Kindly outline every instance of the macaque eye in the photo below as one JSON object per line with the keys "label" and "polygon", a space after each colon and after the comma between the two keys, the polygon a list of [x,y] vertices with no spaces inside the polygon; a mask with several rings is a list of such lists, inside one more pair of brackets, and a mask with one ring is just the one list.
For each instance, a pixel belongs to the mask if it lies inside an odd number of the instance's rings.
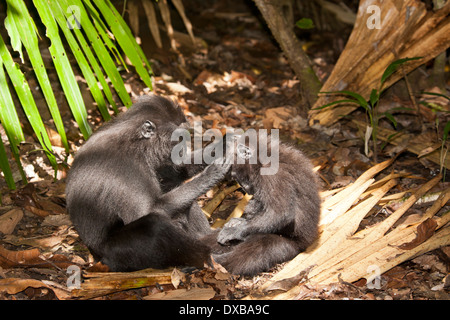
{"label": "macaque eye", "polygon": [[252,149],[249,148],[242,144],[238,144],[237,147],[237,154],[241,159],[245,159],[246,160],[251,158],[253,154],[253,153]]}
{"label": "macaque eye", "polygon": [[154,123],[148,120],[144,122],[144,123],[141,127],[141,136],[147,139],[154,135],[156,127]]}

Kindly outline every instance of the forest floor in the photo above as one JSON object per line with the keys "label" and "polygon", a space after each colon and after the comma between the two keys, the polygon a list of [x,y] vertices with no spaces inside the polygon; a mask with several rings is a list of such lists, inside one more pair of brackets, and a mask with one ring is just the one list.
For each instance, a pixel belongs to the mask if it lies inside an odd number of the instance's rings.
{"label": "forest floor", "polygon": [[[192,47],[188,45],[180,48],[182,56],[155,48],[144,21],[140,36],[144,50],[153,63],[155,93],[174,98],[185,111],[190,121],[201,121],[204,128],[278,128],[282,139],[298,145],[319,169],[322,191],[346,186],[375,164],[364,154],[364,133],[354,124],[354,120],[366,121],[365,112],[358,110],[329,128],[307,125],[307,114],[301,112],[300,84],[267,29],[263,27],[254,10],[243,4],[228,8],[219,3],[216,8],[197,7],[189,10],[195,33],[207,46]],[[38,147],[31,133],[21,151],[31,183],[18,191],[10,192],[2,184],[2,205],[0,212],[0,299],[160,299],[178,298],[213,299],[239,299],[245,297],[277,272],[282,266],[252,278],[235,277],[219,269],[205,269],[186,274],[172,270],[148,277],[144,274],[109,274],[95,262],[79,238],[65,210],[65,170],[60,170],[56,182],[42,152],[33,152]],[[381,275],[380,287],[369,289],[363,280],[352,283],[341,282],[321,286],[303,279],[301,299],[368,299],[372,300],[449,299],[450,246],[426,253],[399,265]],[[316,36],[309,34],[304,46],[313,61],[315,70],[322,81],[329,75],[352,29],[336,33],[324,32]],[[410,173],[390,192],[399,192],[413,189],[436,176],[440,165],[409,152],[403,152],[395,161],[389,170]],[[445,114],[432,112],[423,106],[423,118],[426,130],[419,133],[416,115],[409,113],[394,114],[400,129],[434,143],[440,143],[436,122],[446,123]],[[402,82],[388,90],[381,100],[381,108],[411,107],[411,102]],[[244,195],[238,190],[228,196],[213,214],[212,220],[226,217]],[[62,114],[74,152],[84,143],[68,111]],[[424,66],[414,73],[414,86],[416,91],[431,91],[435,88],[427,82],[431,68]],[[377,207],[374,213],[361,221],[360,229],[386,218],[395,208],[396,204]],[[133,73],[123,73],[127,87],[133,98],[149,92]],[[387,144],[379,155],[379,161],[389,159],[399,151],[398,147]],[[88,116],[94,129],[101,125],[101,116],[93,105]],[[91,285],[75,291],[67,290],[67,284],[77,285],[78,270],[81,270],[81,280]],[[414,205],[404,216],[422,214],[424,210],[420,205]],[[427,100],[448,110],[450,106],[446,99]],[[207,203],[218,190],[213,190],[199,200],[201,205]],[[448,182],[440,182],[431,192],[448,188]],[[56,138],[52,142],[57,154],[63,151]],[[93,101],[86,89],[84,95],[87,101]],[[450,209],[445,205],[438,215]],[[387,122],[380,125],[392,129]],[[136,285],[130,285],[131,278]]]}

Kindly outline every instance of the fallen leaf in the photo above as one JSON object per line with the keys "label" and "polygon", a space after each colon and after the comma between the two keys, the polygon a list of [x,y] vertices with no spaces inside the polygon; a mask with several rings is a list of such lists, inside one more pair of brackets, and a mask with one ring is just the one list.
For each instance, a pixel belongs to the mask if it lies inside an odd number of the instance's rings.
{"label": "fallen leaf", "polygon": [[287,291],[298,285],[302,280],[307,279],[308,275],[313,268],[315,266],[312,266],[308,268],[301,272],[297,275],[293,277],[277,281],[272,284],[263,291],[274,291],[276,290]]}
{"label": "fallen leaf", "polygon": [[40,253],[38,249],[34,249],[18,251],[14,251],[8,250],[0,246],[0,267],[5,268],[9,268],[13,267],[26,265],[32,262],[32,263],[39,262],[43,261],[39,258]]}
{"label": "fallen leaf", "polygon": [[142,299],[147,300],[208,300],[212,299],[215,295],[214,289],[210,288],[194,288],[189,290],[185,289],[179,289],[173,290],[166,292],[162,292],[147,296]]}
{"label": "fallen leaf", "polygon": [[42,259],[40,252],[37,248],[26,250],[16,251],[8,250],[0,246],[0,267],[6,268],[30,266],[42,268],[56,267],[65,268],[73,264],[67,257],[62,255],[56,254],[48,258]]}
{"label": "fallen leaf", "polygon": [[256,81],[256,80],[253,76],[240,72],[232,70],[231,73],[229,81],[232,82],[234,82],[239,79],[248,79],[253,85]]}
{"label": "fallen leaf", "polygon": [[24,206],[25,209],[30,212],[40,217],[45,217],[51,214],[50,213],[50,212],[46,210],[41,209],[33,206]]}
{"label": "fallen leaf", "polygon": [[285,292],[291,289],[299,284],[299,283],[303,278],[303,277],[300,273],[299,275],[286,279],[280,280],[272,284],[263,291],[271,291],[280,290]]}
{"label": "fallen leaf", "polygon": [[401,279],[397,278],[390,278],[387,283],[386,286],[386,288],[391,289],[396,289],[403,288],[408,286],[408,283],[405,281]]}
{"label": "fallen leaf", "polygon": [[436,221],[432,218],[428,218],[428,219],[421,223],[417,228],[417,234],[415,239],[408,243],[404,243],[398,247],[404,250],[410,250],[416,247],[424,242],[428,239],[434,234],[434,230],[436,229],[437,225]]}
{"label": "fallen leaf", "polygon": [[72,225],[69,215],[65,214],[60,214],[56,215],[50,215],[44,218],[44,220],[41,225],[44,226],[68,226]]}
{"label": "fallen leaf", "polygon": [[194,81],[194,85],[201,85],[210,82],[216,82],[222,80],[222,75],[221,75],[217,73],[211,72],[207,70],[203,70],[197,77]]}
{"label": "fallen leaf", "polygon": [[65,209],[59,205],[54,202],[50,200],[42,199],[40,199],[39,202],[40,206],[41,204],[42,209],[50,212],[50,214],[55,215],[65,214],[67,213]]}
{"label": "fallen leaf", "polygon": [[17,237],[9,235],[4,238],[3,241],[12,244],[16,246],[25,245],[30,246],[36,248],[51,248],[61,243],[66,237],[64,236],[54,236],[39,238],[40,237],[25,238]]}
{"label": "fallen leaf", "polygon": [[22,207],[30,207],[28,206],[35,207],[41,209],[42,209],[37,200],[36,195],[34,184],[30,183],[24,187],[16,191],[11,193],[11,198],[13,201],[15,205]]}
{"label": "fallen leaf", "polygon": [[192,93],[192,90],[183,85],[179,83],[171,82],[167,82],[166,85],[171,92],[175,94],[181,94]]}
{"label": "fallen leaf", "polygon": [[412,225],[419,222],[422,219],[423,215],[422,213],[414,213],[416,214],[411,214],[405,217],[400,218],[397,224],[400,225],[407,226]]}
{"label": "fallen leaf", "polygon": [[16,206],[22,207],[34,214],[41,217],[45,217],[51,214],[65,214],[66,210],[54,201],[40,197],[36,193],[35,187],[31,182],[24,187],[15,192],[11,193],[11,198]]}
{"label": "fallen leaf", "polygon": [[446,264],[441,261],[436,255],[432,254],[426,254],[420,256],[413,259],[412,262],[419,265],[425,270],[437,270],[442,273],[447,273],[447,269]]}
{"label": "fallen leaf", "polygon": [[51,146],[64,147],[62,141],[61,137],[58,132],[47,126],[45,126],[46,131],[50,140]]}
{"label": "fallen leaf", "polygon": [[176,290],[181,283],[186,281],[186,279],[185,274],[176,268],[174,268],[171,275],[171,282],[173,286],[174,286]]}
{"label": "fallen leaf", "polygon": [[419,152],[417,156],[419,158],[429,154],[433,152],[439,148],[441,147],[441,143],[437,143],[431,146],[427,147]]}
{"label": "fallen leaf", "polygon": [[0,292],[5,292],[9,294],[15,294],[24,290],[29,287],[38,288],[39,288],[43,287],[48,288],[48,286],[42,282],[37,280],[31,279],[9,278],[5,279],[0,279]]}
{"label": "fallen leaf", "polygon": [[278,107],[276,108],[271,108],[266,110],[265,113],[265,117],[263,121],[264,128],[268,129],[271,128],[279,128],[283,122],[287,121],[287,120],[293,116],[292,112],[293,111],[286,107]]}
{"label": "fallen leaf", "polygon": [[19,221],[23,218],[23,213],[21,209],[13,209],[6,213],[1,216],[0,217],[0,233],[7,234],[11,234]]}
{"label": "fallen leaf", "polygon": [[51,289],[59,300],[66,300],[72,298],[70,291],[65,285],[62,285],[56,282],[48,280],[42,280],[43,283],[49,287],[51,287]]}

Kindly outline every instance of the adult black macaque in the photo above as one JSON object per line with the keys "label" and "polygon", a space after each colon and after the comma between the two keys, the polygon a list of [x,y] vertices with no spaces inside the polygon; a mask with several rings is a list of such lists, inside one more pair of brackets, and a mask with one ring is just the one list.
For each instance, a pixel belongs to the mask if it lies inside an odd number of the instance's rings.
{"label": "adult black macaque", "polygon": [[[169,100],[156,96],[144,96],[126,112],[102,127],[90,137],[77,153],[69,174],[66,190],[67,206],[71,218],[81,238],[95,257],[114,271],[129,271],[147,268],[165,268],[171,266],[191,266],[202,267],[210,258],[210,248],[198,239],[209,233],[210,228],[207,220],[196,202],[197,197],[205,193],[225,176],[231,166],[230,162],[218,161],[206,167],[201,165],[197,166],[177,165],[171,160],[171,151],[176,142],[171,141],[171,136],[174,130],[185,126],[186,119],[181,109]],[[204,170],[188,182],[182,183],[188,178],[192,177],[199,169]]]}
{"label": "adult black macaque", "polygon": [[[245,163],[240,164],[235,161],[232,166],[231,175],[244,189],[248,193],[253,195],[243,214],[243,218],[233,218],[218,233],[217,240],[220,245],[213,248],[213,258],[227,269],[230,273],[251,276],[269,269],[280,263],[290,260],[313,243],[318,233],[317,229],[320,211],[320,201],[316,179],[309,160],[298,150],[267,135],[258,135],[257,145],[253,141],[246,142],[240,139],[237,145],[236,158],[246,159]],[[270,150],[271,158],[270,162],[261,158],[260,149],[266,147]],[[278,158],[274,157],[278,150]]]}

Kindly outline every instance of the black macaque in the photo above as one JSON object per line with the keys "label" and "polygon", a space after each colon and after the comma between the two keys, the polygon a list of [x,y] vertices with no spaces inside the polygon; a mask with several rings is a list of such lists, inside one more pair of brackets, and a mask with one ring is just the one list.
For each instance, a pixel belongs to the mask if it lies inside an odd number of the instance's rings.
{"label": "black macaque", "polygon": [[[266,135],[259,135],[257,142],[246,142],[240,139],[237,144],[236,157],[231,170],[231,175],[243,188],[246,192],[253,195],[243,214],[243,218],[231,219],[219,232],[217,238],[218,245],[213,246],[213,258],[227,269],[230,273],[251,276],[269,269],[278,264],[292,259],[314,242],[318,233],[318,224],[320,212],[320,202],[316,177],[309,160],[298,150],[289,145],[281,143],[276,139]],[[271,158],[270,162],[263,160],[259,151],[266,146],[271,153]],[[249,159],[243,164],[239,164],[235,161],[238,157],[242,159]],[[278,159],[275,157],[278,151]],[[263,170],[268,171],[263,174]]]}
{"label": "black macaque", "polygon": [[[188,266],[203,267],[205,262],[210,261],[210,247],[198,240],[212,231],[195,199],[206,192],[224,177],[230,169],[231,161],[216,161],[208,166],[175,165],[171,158],[171,150],[176,142],[171,141],[171,136],[174,130],[185,127],[186,119],[181,109],[171,101],[157,96],[144,96],[126,112],[102,127],[90,137],[77,153],[69,174],[66,190],[67,206],[71,218],[82,240],[88,247],[96,259],[109,266],[112,271],[129,271],[147,268],[164,268],[172,266]],[[183,182],[196,174],[202,171],[188,182]]]}

